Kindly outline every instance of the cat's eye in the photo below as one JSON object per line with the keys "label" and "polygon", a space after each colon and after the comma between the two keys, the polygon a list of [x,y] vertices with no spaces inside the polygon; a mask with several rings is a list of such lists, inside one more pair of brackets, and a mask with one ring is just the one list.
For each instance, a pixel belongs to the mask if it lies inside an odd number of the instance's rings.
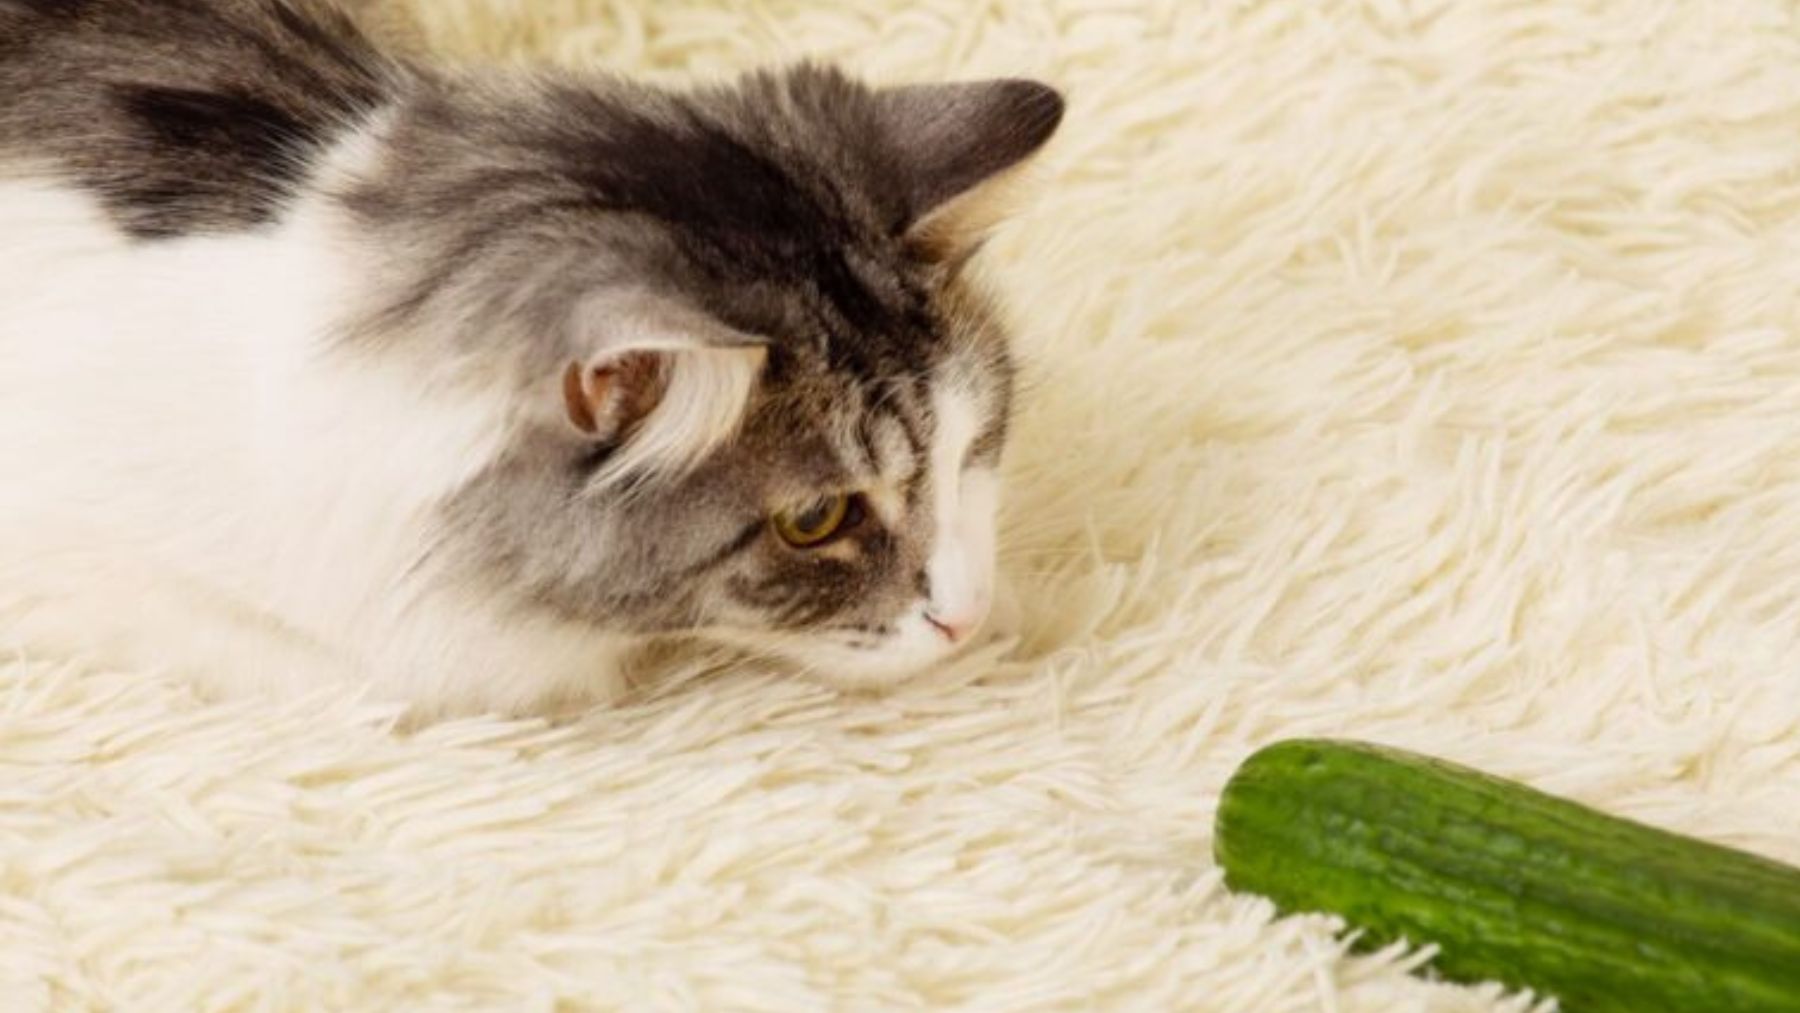
{"label": "cat's eye", "polygon": [[771,524],[778,536],[787,544],[796,548],[809,548],[822,545],[855,523],[858,514],[855,496],[838,494],[820,498],[802,509],[780,511],[771,516]]}

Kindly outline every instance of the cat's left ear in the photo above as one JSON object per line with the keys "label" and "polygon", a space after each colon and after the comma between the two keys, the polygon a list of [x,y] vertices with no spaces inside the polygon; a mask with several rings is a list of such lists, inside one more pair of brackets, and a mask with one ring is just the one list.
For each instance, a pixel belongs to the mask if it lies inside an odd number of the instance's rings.
{"label": "cat's left ear", "polygon": [[692,467],[737,433],[766,359],[766,342],[726,325],[703,312],[648,292],[611,292],[589,300],[577,314],[576,325],[584,351],[566,364],[559,382],[567,422],[583,437],[613,449],[595,480],[603,486],[624,478],[678,474]]}
{"label": "cat's left ear", "polygon": [[1008,211],[1006,180],[1051,138],[1063,118],[1065,103],[1060,94],[1048,85],[1022,78],[974,82],[903,86],[881,89],[876,96],[879,122],[897,161],[908,206],[908,236],[928,256],[945,259],[967,254]]}

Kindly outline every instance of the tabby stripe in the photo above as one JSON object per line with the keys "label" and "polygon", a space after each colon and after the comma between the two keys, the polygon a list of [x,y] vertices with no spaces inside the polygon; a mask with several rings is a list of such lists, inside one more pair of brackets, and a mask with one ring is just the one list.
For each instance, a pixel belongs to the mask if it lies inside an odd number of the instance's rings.
{"label": "tabby stripe", "polygon": [[753,546],[762,535],[767,523],[760,518],[754,522],[747,525],[736,535],[708,557],[688,567],[681,572],[682,578],[695,576],[714,569]]}
{"label": "tabby stripe", "polygon": [[[911,391],[905,388],[896,388],[894,394],[899,395],[904,391],[906,396],[896,396],[891,399],[894,410],[890,414],[898,424],[907,443],[915,464],[922,464],[926,449],[926,445],[922,431],[922,426],[910,401]],[[925,470],[921,467],[915,470]]]}
{"label": "tabby stripe", "polygon": [[856,430],[856,439],[864,460],[864,470],[873,476],[881,473],[881,463],[874,432],[874,417],[865,409],[858,419]]}

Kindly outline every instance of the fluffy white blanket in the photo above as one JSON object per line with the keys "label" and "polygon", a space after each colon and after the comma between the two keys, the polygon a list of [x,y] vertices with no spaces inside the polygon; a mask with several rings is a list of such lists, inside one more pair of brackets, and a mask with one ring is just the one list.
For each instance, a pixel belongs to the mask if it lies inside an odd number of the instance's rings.
{"label": "fluffy white blanket", "polygon": [[1003,561],[1020,591],[1019,635],[888,698],[850,698],[752,670],[681,678],[629,706],[561,727],[476,720],[405,733],[384,709],[326,696],[291,705],[208,705],[156,673],[90,671],[72,658],[0,659],[0,1008],[18,1009],[848,1008],[1473,1010],[1527,1005],[1523,998],[1425,983],[1404,972],[1412,957],[1345,957],[1324,917],[1274,921],[1264,901],[1226,894],[1210,856],[1211,818],[1223,779],[1252,747],[1280,736],[1342,734],[1424,749],[1665,826],[1800,861],[1800,29],[1787,2],[1383,0],[1336,4],[1158,0],[416,0],[433,43],[461,55],[556,60],[686,80],[809,53],[841,60],[877,79],[1032,73],[1066,88],[1071,108],[1031,207],[983,257],[1015,307],[1031,378],[1012,454]]}

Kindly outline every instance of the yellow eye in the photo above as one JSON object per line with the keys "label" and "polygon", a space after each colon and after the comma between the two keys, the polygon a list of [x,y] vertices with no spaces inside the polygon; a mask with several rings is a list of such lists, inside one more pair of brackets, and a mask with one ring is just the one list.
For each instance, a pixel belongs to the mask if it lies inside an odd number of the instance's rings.
{"label": "yellow eye", "polygon": [[776,532],[785,543],[797,548],[810,548],[824,543],[841,530],[852,513],[850,496],[840,494],[822,498],[800,511],[782,511],[773,515],[771,522]]}

